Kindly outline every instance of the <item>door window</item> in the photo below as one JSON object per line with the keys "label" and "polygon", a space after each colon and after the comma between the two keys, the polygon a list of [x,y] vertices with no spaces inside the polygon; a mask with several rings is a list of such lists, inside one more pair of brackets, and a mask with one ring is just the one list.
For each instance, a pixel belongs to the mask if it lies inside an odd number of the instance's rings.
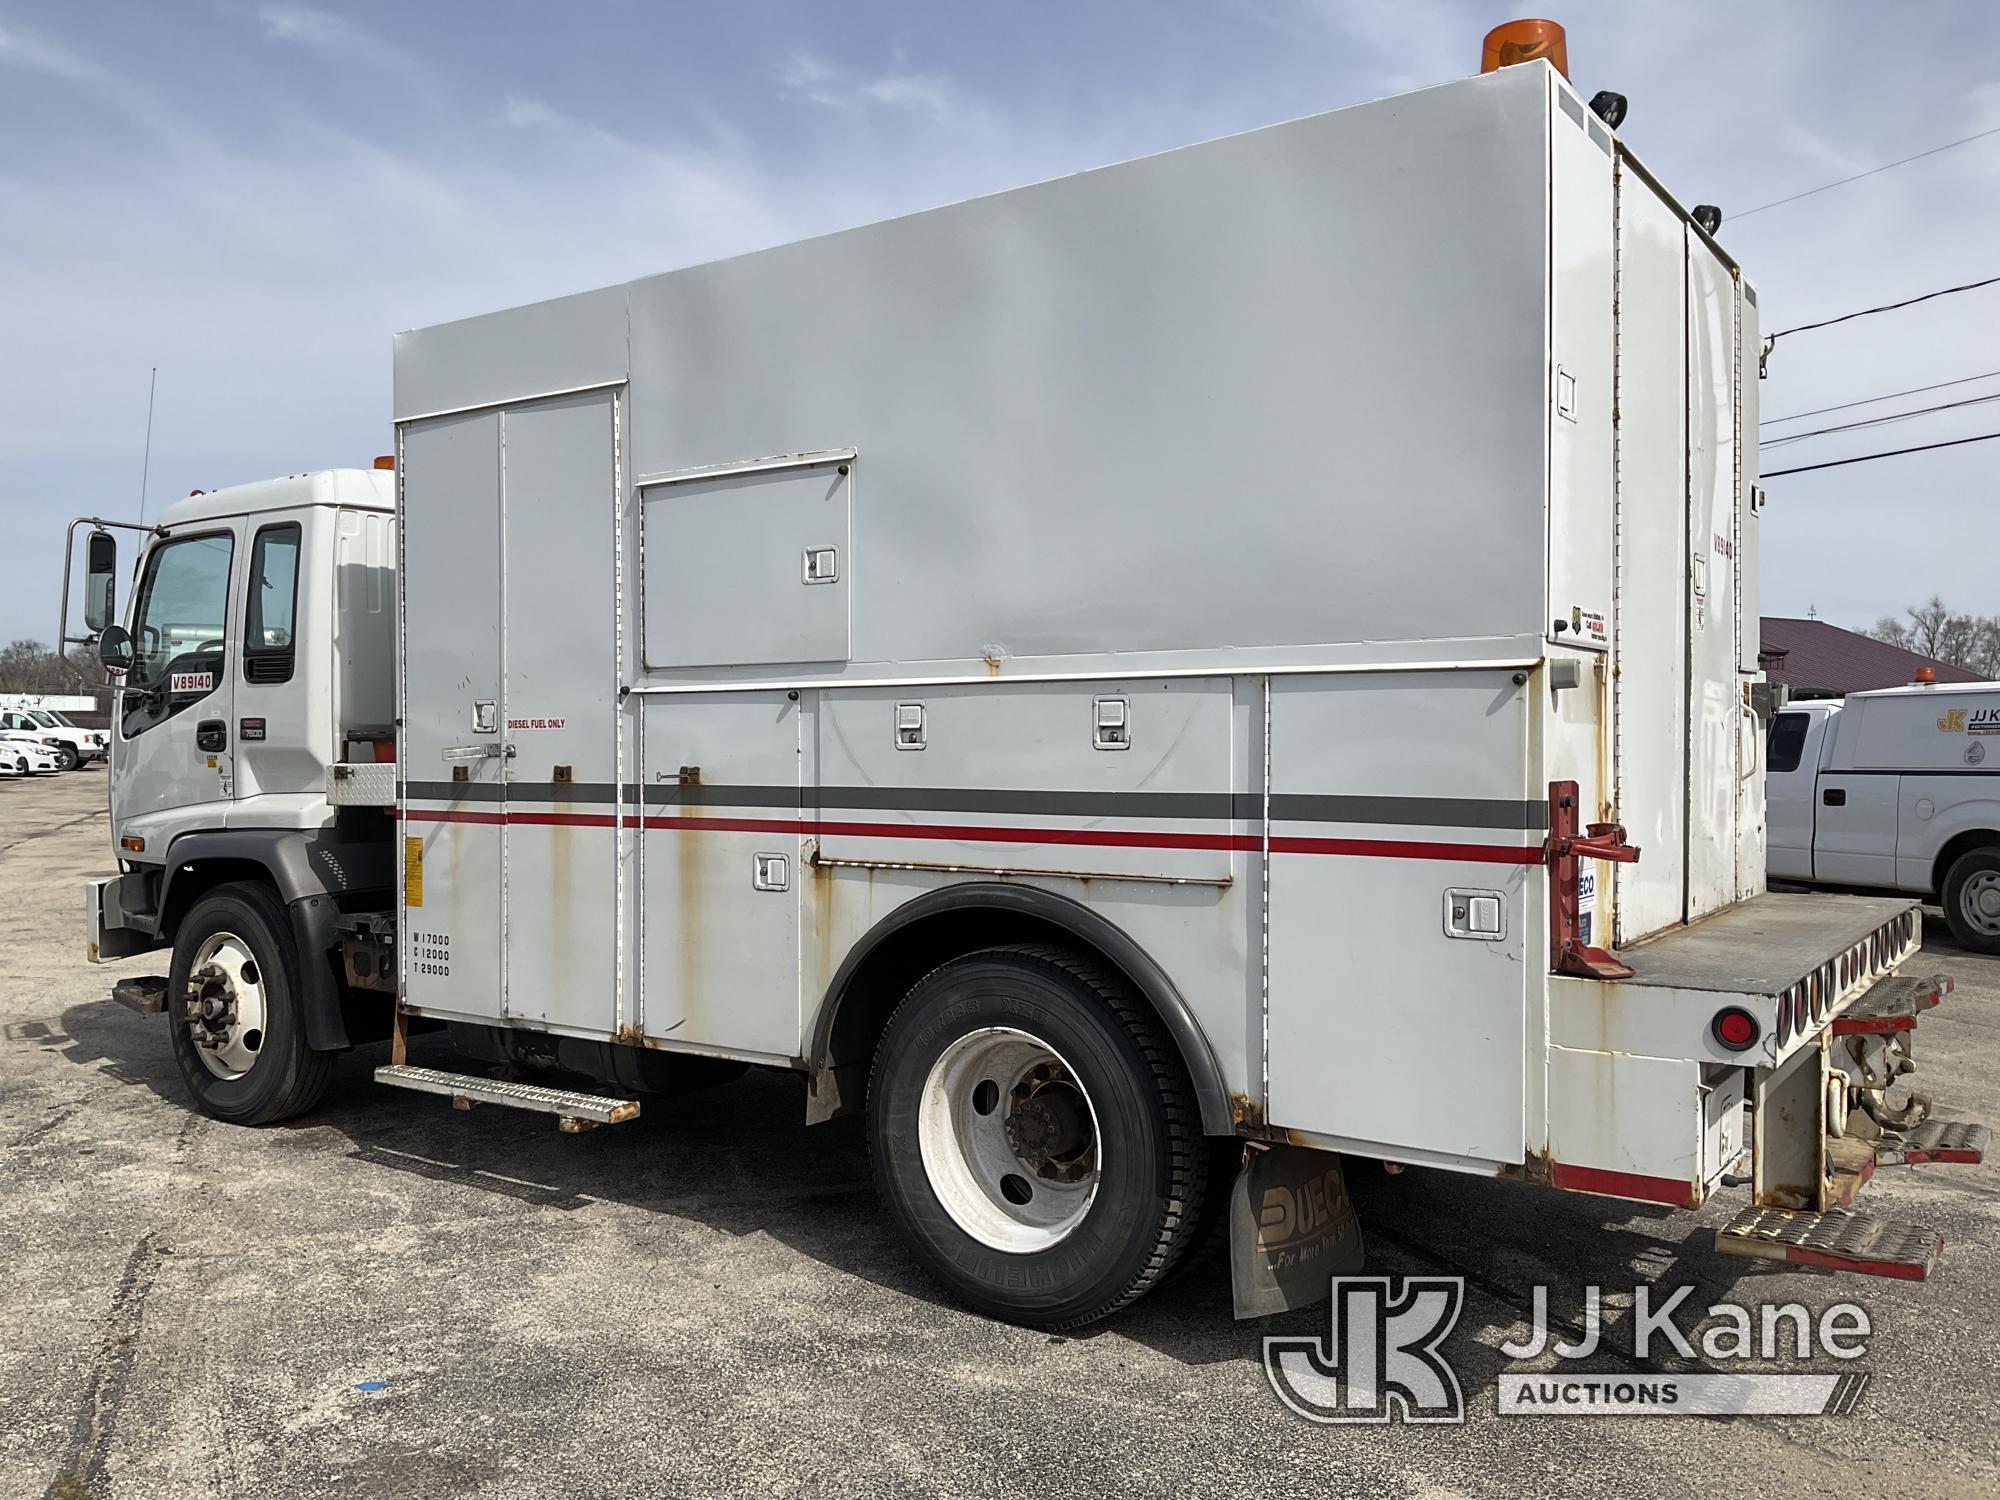
{"label": "door window", "polygon": [[1781,713],[1773,719],[1768,738],[1768,770],[1773,773],[1788,773],[1796,770],[1799,766],[1811,716],[1803,713]]}
{"label": "door window", "polygon": [[270,684],[287,682],[293,674],[297,568],[302,528],[295,522],[261,528],[253,544],[246,607],[244,646],[244,677],[249,683]]}
{"label": "door window", "polygon": [[121,729],[129,740],[205,698],[220,682],[225,669],[226,623],[233,537],[226,532],[170,540],[149,553],[134,616],[134,662],[126,676]]}

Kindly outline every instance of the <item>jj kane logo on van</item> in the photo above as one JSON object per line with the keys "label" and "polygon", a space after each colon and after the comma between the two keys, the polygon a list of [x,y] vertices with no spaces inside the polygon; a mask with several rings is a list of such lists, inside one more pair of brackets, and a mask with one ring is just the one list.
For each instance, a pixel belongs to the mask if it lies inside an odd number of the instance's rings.
{"label": "jj kane logo on van", "polygon": [[[1815,1314],[1801,1303],[1689,1306],[1695,1288],[1638,1286],[1632,1294],[1624,1349],[1605,1339],[1604,1289],[1588,1285],[1580,1318],[1552,1324],[1547,1287],[1533,1287],[1529,1335],[1498,1345],[1507,1358],[1547,1368],[1502,1372],[1495,1387],[1499,1415],[1843,1415],[1853,1410],[1869,1381],[1867,1373],[1751,1372],[1712,1368],[1736,1363],[1829,1358],[1849,1363],[1865,1356],[1873,1325],[1864,1307],[1843,1301]],[[1463,1277],[1335,1277],[1333,1283],[1327,1336],[1265,1338],[1264,1369],[1276,1395],[1294,1412],[1314,1423],[1463,1423],[1464,1389],[1443,1348],[1465,1305]],[[1642,1369],[1618,1372],[1573,1369],[1577,1362],[1604,1357],[1630,1360]],[[1657,1364],[1676,1359],[1705,1366],[1688,1373],[1660,1373]]]}

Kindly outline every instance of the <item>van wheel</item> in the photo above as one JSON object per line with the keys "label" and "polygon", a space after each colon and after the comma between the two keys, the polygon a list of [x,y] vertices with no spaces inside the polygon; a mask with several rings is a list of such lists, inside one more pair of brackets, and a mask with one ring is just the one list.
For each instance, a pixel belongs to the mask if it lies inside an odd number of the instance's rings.
{"label": "van wheel", "polygon": [[1112,972],[1060,948],[1017,946],[986,950],[947,963],[914,986],[891,1017],[877,1051],[868,1092],[869,1145],[877,1185],[891,1216],[929,1271],[958,1298],[987,1315],[1052,1330],[1089,1323],[1136,1299],[1165,1275],[1193,1242],[1209,1186],[1210,1159],[1190,1082],[1171,1044],[1142,1000]]}
{"label": "van wheel", "polygon": [[1944,878],[1941,894],[1943,910],[1954,938],[1969,951],[1985,954],[2000,954],[2000,849],[1990,848],[1975,849],[1956,860]]}
{"label": "van wheel", "polygon": [[303,1113],[318,1103],[330,1080],[335,1055],[307,1047],[300,1001],[300,969],[288,916],[272,889],[254,882],[220,885],[196,901],[176,932],[168,984],[168,1009],[173,1050],[184,1078],[200,1109],[214,1118],[241,1125],[266,1125]]}

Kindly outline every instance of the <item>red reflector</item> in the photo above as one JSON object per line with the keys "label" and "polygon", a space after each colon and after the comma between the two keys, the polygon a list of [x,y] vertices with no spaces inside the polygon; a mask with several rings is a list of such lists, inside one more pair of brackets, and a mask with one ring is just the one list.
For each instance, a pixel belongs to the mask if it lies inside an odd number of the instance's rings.
{"label": "red reflector", "polygon": [[1712,1023],[1712,1030],[1715,1040],[1730,1051],[1742,1051],[1754,1044],[1759,1033],[1755,1019],[1745,1010],[1731,1007],[1718,1012]]}

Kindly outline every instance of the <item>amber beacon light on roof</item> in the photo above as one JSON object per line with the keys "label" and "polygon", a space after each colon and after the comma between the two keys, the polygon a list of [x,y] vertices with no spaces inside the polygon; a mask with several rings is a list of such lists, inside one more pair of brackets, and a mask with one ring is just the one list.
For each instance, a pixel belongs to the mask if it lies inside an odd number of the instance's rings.
{"label": "amber beacon light on roof", "polygon": [[1569,77],[1564,27],[1554,21],[1543,19],[1519,19],[1504,23],[1488,32],[1483,42],[1481,72],[1490,73],[1500,68],[1546,58],[1565,78]]}

